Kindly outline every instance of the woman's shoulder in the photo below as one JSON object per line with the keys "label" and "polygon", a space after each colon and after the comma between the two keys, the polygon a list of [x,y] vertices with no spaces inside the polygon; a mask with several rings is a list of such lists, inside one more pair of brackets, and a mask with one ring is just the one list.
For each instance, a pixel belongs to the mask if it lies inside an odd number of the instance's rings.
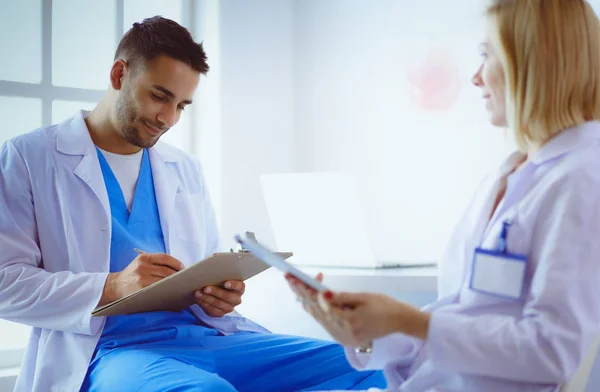
{"label": "woman's shoulder", "polygon": [[[600,192],[600,141],[597,141],[587,146],[570,152],[559,158],[553,163],[546,173],[548,182],[555,188],[566,186],[570,186],[579,188],[590,191],[594,189]],[[600,196],[600,193],[596,195]]]}

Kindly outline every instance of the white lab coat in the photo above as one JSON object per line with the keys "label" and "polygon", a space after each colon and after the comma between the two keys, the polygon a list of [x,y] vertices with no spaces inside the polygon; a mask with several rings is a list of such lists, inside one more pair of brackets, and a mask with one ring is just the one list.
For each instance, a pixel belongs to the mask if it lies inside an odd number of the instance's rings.
{"label": "white lab coat", "polygon": [[[348,360],[357,368],[383,368],[391,391],[482,391],[491,392],[555,391],[571,378],[600,328],[600,122],[590,122],[564,131],[550,141],[521,170],[509,175],[505,197],[490,221],[489,216],[503,177],[509,173],[522,156],[514,154],[494,173],[483,182],[456,228],[440,264],[439,287],[440,299],[428,308],[432,313],[427,344],[401,334],[395,334],[376,340],[372,354],[359,354],[347,349]],[[513,223],[508,232],[508,252],[529,255],[524,282],[524,295],[522,300],[505,299],[474,291],[469,288],[475,247],[495,250],[503,220],[512,219]],[[502,273],[496,279],[505,279]]]}
{"label": "white lab coat", "polygon": [[[32,332],[15,391],[30,392],[79,392],[106,318],[91,318],[91,312],[99,302],[110,265],[111,214],[108,198],[96,151],[83,120],[85,113],[81,112],[61,124],[36,130],[5,143],[0,152],[0,318],[33,326]],[[198,160],[160,141],[149,153],[163,232],[168,252],[187,266],[218,250],[219,244],[217,225]],[[196,305],[192,309],[201,320],[225,333],[232,333],[240,330],[269,332],[236,313],[220,318],[210,318]]]}

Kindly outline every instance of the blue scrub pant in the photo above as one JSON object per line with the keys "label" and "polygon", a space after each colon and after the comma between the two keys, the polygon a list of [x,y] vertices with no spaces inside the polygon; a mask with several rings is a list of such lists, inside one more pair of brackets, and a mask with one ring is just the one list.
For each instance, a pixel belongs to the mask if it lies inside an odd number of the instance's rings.
{"label": "blue scrub pant", "polygon": [[340,346],[330,342],[284,335],[242,332],[226,336],[214,334],[197,339],[184,339],[180,336],[165,340],[164,332],[160,334],[161,340],[155,340],[150,335],[135,344],[122,346],[97,357],[91,365],[82,390],[97,392],[131,391],[168,392],[207,392],[211,391],[226,392],[271,392],[332,390],[336,389],[363,390],[372,387],[385,388],[383,373],[370,371],[359,372],[350,367]]}

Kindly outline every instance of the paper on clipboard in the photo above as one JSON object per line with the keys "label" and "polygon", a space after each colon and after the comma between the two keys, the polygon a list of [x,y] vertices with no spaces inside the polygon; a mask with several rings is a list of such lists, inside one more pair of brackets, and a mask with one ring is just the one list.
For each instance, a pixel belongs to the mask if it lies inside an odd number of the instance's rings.
{"label": "paper on clipboard", "polygon": [[[121,314],[129,314],[156,311],[179,311],[195,303],[194,291],[209,285],[219,285],[228,280],[237,280],[244,281],[270,268],[271,267],[247,251],[239,252],[216,253],[205,259],[126,297],[96,309],[92,312],[92,316],[109,316]],[[292,253],[278,253],[279,256],[286,259],[292,256]]]}

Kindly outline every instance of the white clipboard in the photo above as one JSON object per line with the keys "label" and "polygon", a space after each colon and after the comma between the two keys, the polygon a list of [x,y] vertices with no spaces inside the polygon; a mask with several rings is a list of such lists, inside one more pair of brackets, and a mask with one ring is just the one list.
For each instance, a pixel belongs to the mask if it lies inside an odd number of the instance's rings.
{"label": "white clipboard", "polygon": [[268,264],[286,273],[288,273],[294,276],[318,292],[328,291],[326,286],[316,279],[303,272],[285,260],[291,256],[285,257],[280,253],[272,252],[257,242],[254,237],[247,233],[243,235],[236,235],[235,240],[245,249],[253,254],[259,259]]}

